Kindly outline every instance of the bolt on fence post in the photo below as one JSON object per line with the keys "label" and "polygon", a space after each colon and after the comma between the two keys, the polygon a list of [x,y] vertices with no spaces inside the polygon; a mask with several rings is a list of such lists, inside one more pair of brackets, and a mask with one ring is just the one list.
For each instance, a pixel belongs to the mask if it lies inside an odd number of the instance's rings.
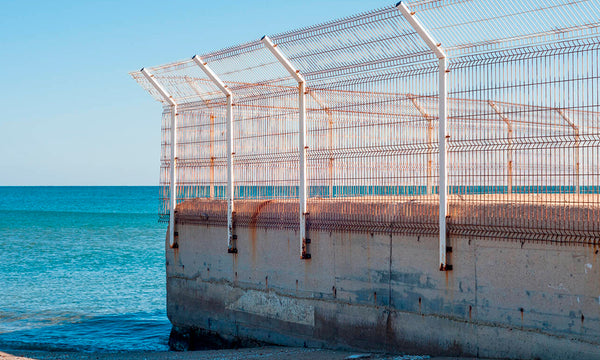
{"label": "bolt on fence post", "polygon": [[312,255],[308,252],[307,245],[309,242],[306,236],[306,216],[308,215],[307,206],[307,186],[306,161],[306,81],[296,68],[290,62],[287,58],[277,47],[268,36],[264,36],[261,40],[265,46],[278,60],[298,83],[299,99],[299,175],[300,218],[299,220],[300,226],[300,238],[301,242],[300,247],[302,259],[310,259]]}
{"label": "bolt on fence post", "polygon": [[226,116],[227,160],[227,220],[228,226],[227,245],[229,253],[237,253],[237,249],[233,242],[234,238],[233,231],[234,197],[233,160],[234,151],[233,150],[233,113],[232,108],[233,104],[232,97],[232,93],[219,77],[209,68],[206,62],[205,62],[196,55],[191,58],[221,91],[226,97]]}
{"label": "bolt on fence post", "polygon": [[414,15],[415,13],[410,11],[404,3],[400,0],[396,5],[404,17],[425,43],[439,59],[439,155],[439,255],[440,271],[451,270],[451,266],[447,264],[447,229],[448,205],[448,183],[447,150],[446,141],[448,136],[447,129],[447,60],[446,55],[440,44],[435,42],[431,36]]}
{"label": "bolt on fence post", "polygon": [[174,214],[176,206],[177,196],[176,192],[177,190],[176,164],[177,158],[177,105],[173,98],[162,86],[150,72],[143,67],[140,71],[150,83],[160,94],[170,106],[171,114],[171,143],[170,166],[170,172],[169,223],[169,244],[171,248],[175,247],[175,216]]}

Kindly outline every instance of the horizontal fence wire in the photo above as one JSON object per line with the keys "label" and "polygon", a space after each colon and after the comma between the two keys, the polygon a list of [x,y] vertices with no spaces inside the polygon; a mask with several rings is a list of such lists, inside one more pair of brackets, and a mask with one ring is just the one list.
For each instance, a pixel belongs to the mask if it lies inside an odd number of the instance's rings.
{"label": "horizontal fence wire", "polygon": [[[572,243],[597,243],[600,238],[600,7],[595,1],[577,0],[569,2],[531,0],[508,4],[494,4],[481,0],[426,0],[407,4],[449,55],[447,140],[449,209],[448,228],[451,235],[473,236]],[[306,79],[308,230],[388,232],[431,234],[438,233],[439,193],[439,80],[437,60],[395,7],[388,7],[270,37]],[[300,192],[299,169],[299,86],[259,40],[200,56],[233,93],[233,157],[235,225],[297,228]],[[191,59],[149,69],[177,103],[177,209],[186,220],[226,225],[227,203],[226,101],[224,96]],[[167,103],[138,71],[131,75],[165,106],[162,124],[160,189],[160,219],[168,220],[170,190],[171,112]]]}

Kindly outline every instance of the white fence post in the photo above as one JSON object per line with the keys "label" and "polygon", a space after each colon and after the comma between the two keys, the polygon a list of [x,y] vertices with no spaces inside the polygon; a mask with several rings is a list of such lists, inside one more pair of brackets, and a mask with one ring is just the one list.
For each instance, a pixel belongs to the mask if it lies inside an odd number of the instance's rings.
{"label": "white fence post", "polygon": [[226,127],[227,149],[227,209],[228,235],[227,244],[229,253],[237,253],[237,248],[234,244],[233,226],[234,204],[234,193],[233,164],[233,155],[235,154],[233,150],[233,113],[232,108],[233,104],[232,97],[232,93],[219,77],[209,68],[206,62],[205,62],[196,55],[193,55],[192,59],[221,91],[226,97]]}
{"label": "white fence post", "polygon": [[410,11],[402,1],[395,5],[400,10],[404,17],[421,38],[439,59],[439,161],[439,255],[440,271],[452,270],[452,266],[447,264],[447,229],[448,203],[448,184],[447,151],[446,141],[448,136],[447,129],[447,60],[446,55],[440,44],[435,41],[414,15],[416,14]]}
{"label": "white fence post", "polygon": [[298,83],[299,99],[299,173],[300,190],[299,192],[300,200],[300,233],[301,245],[300,247],[302,259],[310,259],[311,255],[307,249],[307,245],[310,241],[306,237],[306,228],[307,202],[307,186],[306,161],[306,81],[296,68],[290,62],[270,39],[265,35],[261,40],[263,43]]}
{"label": "white fence post", "polygon": [[169,244],[171,248],[175,247],[175,211],[177,198],[176,189],[176,183],[177,179],[176,174],[177,148],[177,105],[172,96],[168,94],[166,90],[162,86],[149,71],[143,68],[140,71],[151,84],[161,95],[170,106],[171,108],[171,143],[170,166],[170,176],[169,219]]}

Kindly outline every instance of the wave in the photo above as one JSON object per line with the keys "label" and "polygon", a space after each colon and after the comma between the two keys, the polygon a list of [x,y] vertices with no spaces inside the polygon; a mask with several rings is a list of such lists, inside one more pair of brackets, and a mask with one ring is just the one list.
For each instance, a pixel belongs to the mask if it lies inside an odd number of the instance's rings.
{"label": "wave", "polygon": [[[171,326],[163,311],[110,315],[88,316],[80,314],[54,313],[43,312],[38,314],[12,315],[5,312],[0,314],[5,326],[0,331],[0,349],[7,350],[34,350],[57,351],[100,352],[151,351],[168,351],[168,338]],[[5,323],[6,319],[11,319],[14,326]]]}
{"label": "wave", "polygon": [[62,216],[65,215],[90,216],[101,216],[105,215],[110,216],[138,216],[143,217],[152,216],[156,216],[157,211],[149,212],[128,212],[110,211],[94,212],[90,211],[72,210],[48,210],[38,209],[34,210],[20,209],[4,209],[0,208],[0,213],[29,214],[54,214]]}

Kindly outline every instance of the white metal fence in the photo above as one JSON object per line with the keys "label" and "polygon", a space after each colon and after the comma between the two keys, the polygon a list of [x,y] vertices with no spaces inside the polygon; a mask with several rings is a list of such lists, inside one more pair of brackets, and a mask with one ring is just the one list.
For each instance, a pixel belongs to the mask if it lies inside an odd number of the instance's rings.
{"label": "white metal fence", "polygon": [[[446,234],[489,236],[526,240],[596,243],[600,237],[600,93],[600,4],[591,0],[496,3],[482,0],[428,0],[405,3],[298,30],[283,33],[178,62],[130,73],[139,83],[164,105],[161,177],[164,218],[173,221],[174,201],[198,198],[214,199],[210,207],[223,206],[229,228],[228,249],[235,251],[234,222],[250,216],[235,208],[238,201],[276,200],[284,213],[294,205],[302,257],[309,258],[306,229],[440,233],[440,269],[446,269]],[[272,226],[282,226],[274,218]]]}

